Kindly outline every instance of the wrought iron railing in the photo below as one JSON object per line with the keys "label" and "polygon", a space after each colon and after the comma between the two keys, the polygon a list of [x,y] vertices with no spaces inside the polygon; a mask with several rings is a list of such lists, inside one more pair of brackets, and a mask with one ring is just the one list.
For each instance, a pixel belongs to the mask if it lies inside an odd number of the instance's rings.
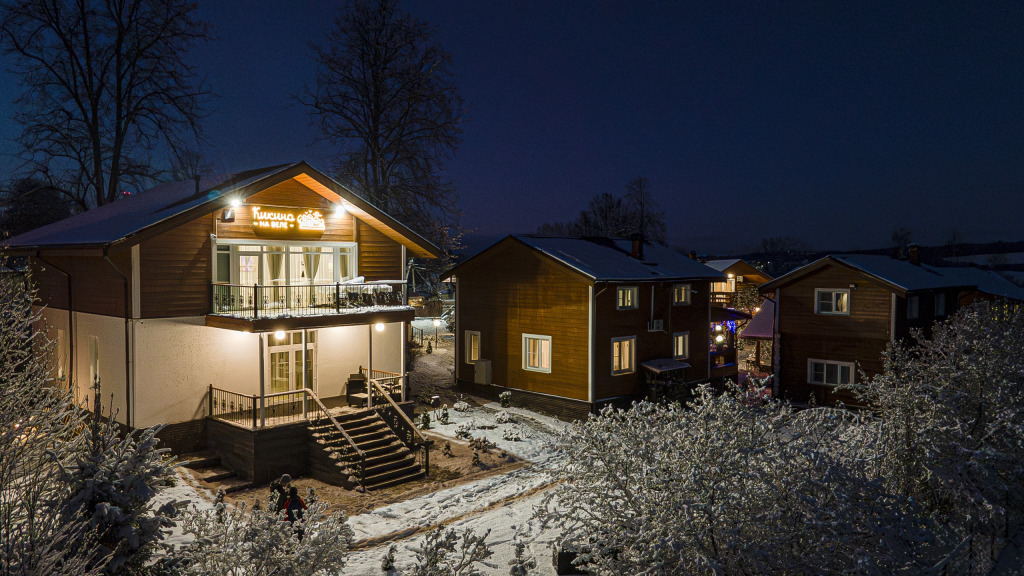
{"label": "wrought iron railing", "polygon": [[257,428],[257,420],[258,396],[240,394],[216,388],[210,385],[208,398],[209,404],[209,413],[211,417],[231,422],[243,426]]}
{"label": "wrought iron railing", "polygon": [[256,318],[287,316],[313,316],[339,312],[343,310],[376,306],[404,306],[406,301],[405,282],[400,280],[387,280],[361,283],[313,285],[244,285],[221,283],[212,283],[212,301],[213,313]]}
{"label": "wrought iron railing", "polygon": [[[416,427],[408,416],[397,404],[388,388],[381,384],[381,380],[371,377],[368,383],[370,406],[376,411],[395,434],[415,456],[417,461],[423,468],[425,473],[429,475],[429,451],[432,441],[426,438]],[[392,380],[395,378],[389,376],[384,380]]]}

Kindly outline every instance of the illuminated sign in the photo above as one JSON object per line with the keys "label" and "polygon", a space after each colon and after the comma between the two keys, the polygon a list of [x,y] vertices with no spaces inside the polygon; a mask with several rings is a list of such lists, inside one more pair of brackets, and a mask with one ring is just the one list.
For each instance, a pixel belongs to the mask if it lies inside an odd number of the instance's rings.
{"label": "illuminated sign", "polygon": [[257,236],[320,236],[326,229],[324,216],[322,211],[313,209],[267,208],[255,206],[251,207],[252,227]]}

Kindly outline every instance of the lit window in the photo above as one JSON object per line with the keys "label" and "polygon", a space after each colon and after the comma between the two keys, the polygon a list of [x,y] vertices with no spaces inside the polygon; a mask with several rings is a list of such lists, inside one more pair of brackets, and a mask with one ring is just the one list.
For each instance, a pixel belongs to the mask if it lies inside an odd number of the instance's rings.
{"label": "lit window", "polygon": [[626,286],[617,288],[617,309],[633,309],[638,308],[638,288],[635,286]]}
{"label": "lit window", "polygon": [[616,338],[612,340],[612,374],[624,374],[634,372],[635,354],[635,336]]}
{"label": "lit window", "polygon": [[945,307],[945,293],[936,293],[934,301],[934,315],[937,317],[945,316],[946,312]]}
{"label": "lit window", "polygon": [[907,299],[907,319],[917,319],[919,316],[919,304],[920,296],[909,296]]}
{"label": "lit window", "polygon": [[815,289],[815,312],[819,314],[849,315],[849,289]]}
{"label": "lit window", "polygon": [[691,284],[676,284],[673,289],[673,305],[689,305],[691,302]]}
{"label": "lit window", "polygon": [[480,359],[480,331],[470,331],[466,330],[466,362],[472,364]]}
{"label": "lit window", "polygon": [[808,381],[815,384],[836,385],[847,385],[853,383],[854,364],[850,363],[810,359],[808,361]]}
{"label": "lit window", "polygon": [[673,334],[673,357],[676,359],[685,359],[689,357],[689,332],[682,332]]}
{"label": "lit window", "polygon": [[551,373],[551,337],[538,335],[527,334],[523,334],[523,370]]}

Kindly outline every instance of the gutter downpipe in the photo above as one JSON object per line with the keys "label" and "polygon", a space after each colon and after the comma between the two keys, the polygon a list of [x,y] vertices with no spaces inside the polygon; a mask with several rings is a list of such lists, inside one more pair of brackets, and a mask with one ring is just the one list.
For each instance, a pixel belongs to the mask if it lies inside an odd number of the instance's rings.
{"label": "gutter downpipe", "polygon": [[[124,329],[124,345],[126,361],[125,365],[126,393],[125,401],[126,405],[126,426],[132,429],[133,415],[133,408],[132,393],[133,389],[132,370],[135,361],[134,356],[134,347],[130,346],[130,327],[132,308],[130,278],[119,269],[110,259],[107,246],[103,250],[103,258],[118,275],[123,279],[124,289],[125,320]],[[113,406],[111,406],[111,417],[113,417]]]}
{"label": "gutter downpipe", "polygon": [[68,309],[69,356],[68,357],[68,385],[70,392],[74,390],[75,363],[76,335],[74,325],[74,314],[72,302],[73,293],[72,288],[72,282],[70,274],[57,266],[46,260],[41,256],[41,252],[38,249],[35,254],[36,259],[65,276],[67,287]]}

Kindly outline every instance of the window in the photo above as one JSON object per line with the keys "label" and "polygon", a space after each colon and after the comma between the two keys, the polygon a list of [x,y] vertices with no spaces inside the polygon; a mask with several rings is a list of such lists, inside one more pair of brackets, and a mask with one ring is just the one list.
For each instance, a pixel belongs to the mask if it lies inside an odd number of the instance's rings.
{"label": "window", "polygon": [[337,243],[314,245],[291,241],[276,241],[271,244],[255,244],[232,240],[218,239],[215,252],[215,260],[213,274],[215,282],[251,286],[256,284],[265,285],[328,285],[349,280],[356,277],[356,243]]}
{"label": "window", "polygon": [[466,362],[472,364],[480,359],[480,331],[467,331],[465,332],[466,354]]}
{"label": "window", "polygon": [[917,319],[919,316],[919,304],[920,296],[909,296],[907,299],[907,319]]}
{"label": "window", "polygon": [[[269,374],[270,393],[279,393],[306,388],[315,389],[316,375],[316,364],[317,334],[316,330],[284,332],[282,337],[278,338],[276,333],[268,333],[267,338],[267,363]],[[288,396],[276,398],[275,402],[290,401]]]}
{"label": "window", "polygon": [[836,385],[853,384],[854,363],[850,363],[810,359],[808,361],[808,381],[815,384]]}
{"label": "window", "polygon": [[682,332],[673,334],[673,357],[676,359],[685,359],[689,357],[689,332]]}
{"label": "window", "polygon": [[815,312],[819,314],[849,315],[849,289],[815,289],[815,295],[816,305]]}
{"label": "window", "polygon": [[612,340],[612,371],[613,375],[631,373],[635,371],[635,336],[616,338]]}
{"label": "window", "polygon": [[551,337],[531,334],[523,334],[523,370],[551,373]]}
{"label": "window", "polygon": [[676,284],[673,289],[673,305],[689,305],[691,302],[691,284]]}
{"label": "window", "polygon": [[626,286],[617,288],[617,309],[633,309],[638,308],[638,287],[634,286]]}
{"label": "window", "polygon": [[934,315],[937,317],[945,316],[946,312],[945,307],[945,293],[936,293],[934,299]]}

